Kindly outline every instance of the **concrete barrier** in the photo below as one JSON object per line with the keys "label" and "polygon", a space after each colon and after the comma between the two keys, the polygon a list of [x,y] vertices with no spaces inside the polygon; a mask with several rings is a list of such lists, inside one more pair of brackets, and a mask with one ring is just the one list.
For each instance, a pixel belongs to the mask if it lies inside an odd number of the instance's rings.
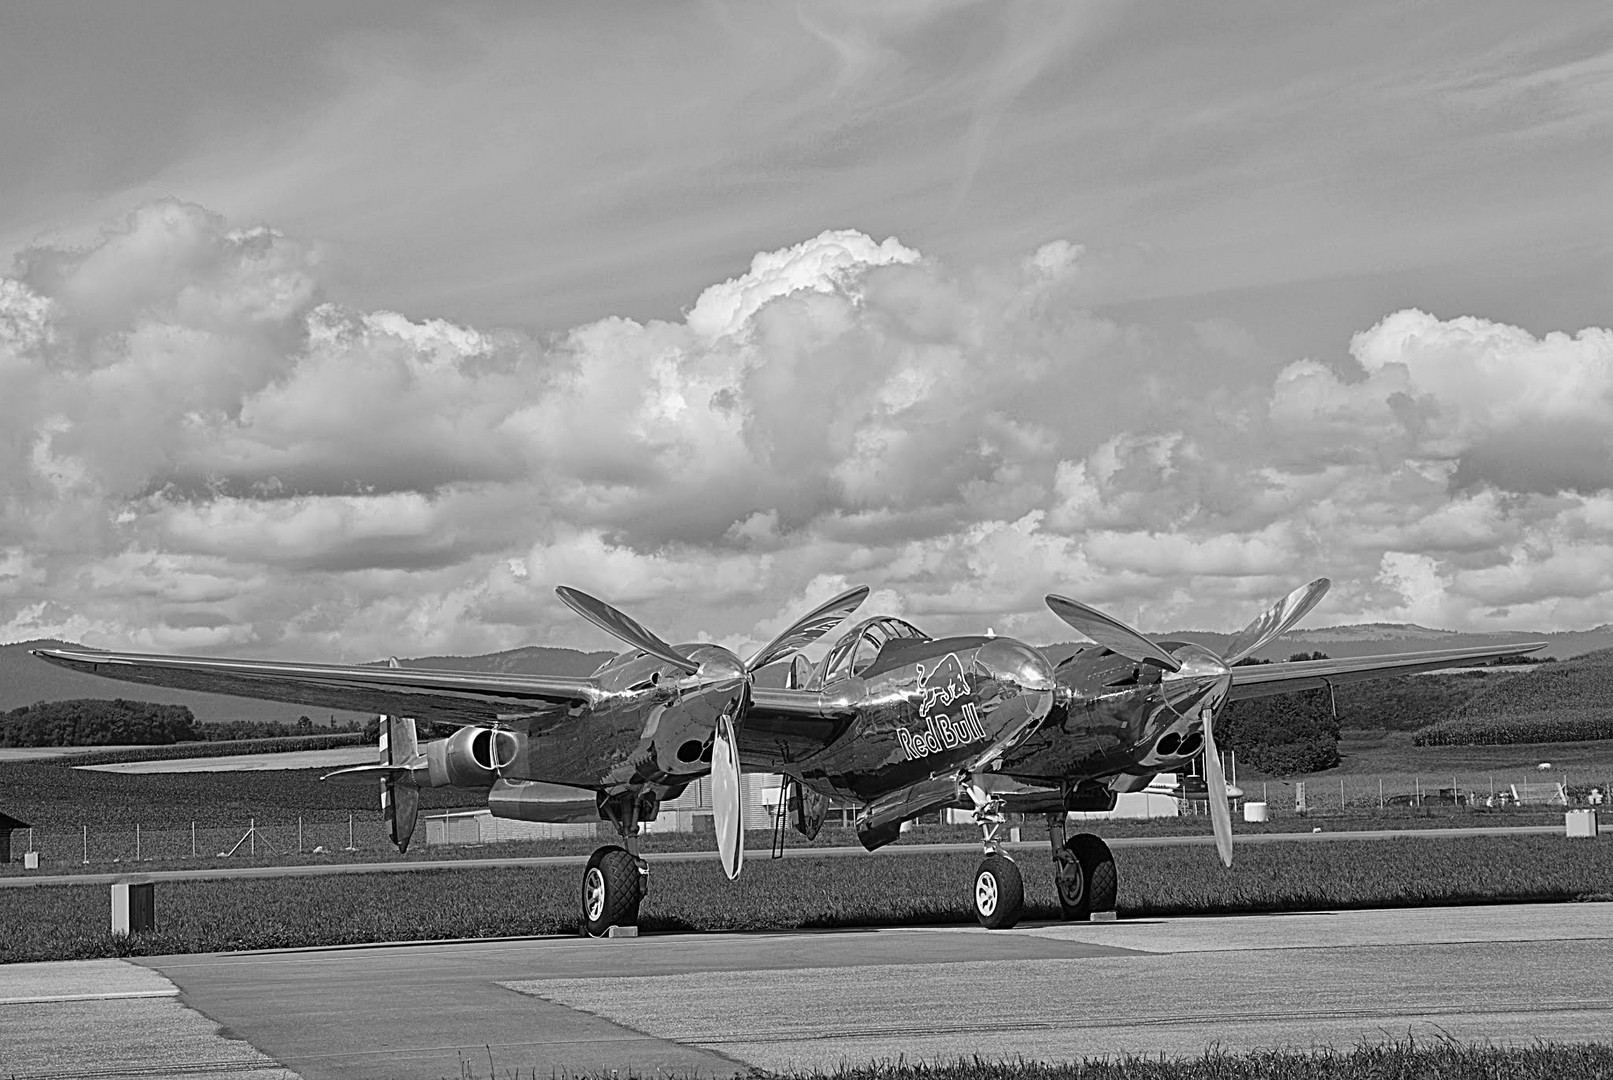
{"label": "concrete barrier", "polygon": [[1598,835],[1598,824],[1597,811],[1589,809],[1569,810],[1565,814],[1566,837],[1584,837],[1593,838]]}
{"label": "concrete barrier", "polygon": [[154,882],[120,881],[111,885],[111,931],[114,936],[125,936],[135,932],[149,931],[155,929]]}
{"label": "concrete barrier", "polygon": [[1245,822],[1266,822],[1268,818],[1268,805],[1264,802],[1245,802],[1243,808],[1243,814]]}

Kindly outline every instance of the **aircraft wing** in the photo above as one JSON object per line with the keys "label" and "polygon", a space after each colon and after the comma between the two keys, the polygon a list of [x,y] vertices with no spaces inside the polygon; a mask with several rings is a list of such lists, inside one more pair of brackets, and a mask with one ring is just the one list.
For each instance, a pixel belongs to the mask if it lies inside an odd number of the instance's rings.
{"label": "aircraft wing", "polygon": [[63,668],[146,685],[253,698],[323,708],[396,715],[461,725],[502,725],[523,730],[544,726],[604,697],[604,692],[587,678],[402,668],[398,667],[313,664],[61,649],[37,649],[34,656]]}
{"label": "aircraft wing", "polygon": [[1498,657],[1530,653],[1546,647],[1545,641],[1505,645],[1344,658],[1232,667],[1233,680],[1227,699],[1232,701],[1329,686],[1347,682],[1385,678],[1478,663]]}

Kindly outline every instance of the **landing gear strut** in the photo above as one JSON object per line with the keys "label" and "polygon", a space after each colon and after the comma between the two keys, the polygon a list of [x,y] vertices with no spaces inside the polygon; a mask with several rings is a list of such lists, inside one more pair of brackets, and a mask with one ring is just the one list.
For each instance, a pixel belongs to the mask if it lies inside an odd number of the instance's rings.
{"label": "landing gear strut", "polygon": [[988,929],[1007,929],[1017,924],[1023,912],[1024,903],[1023,880],[1017,864],[1001,850],[1000,832],[1006,821],[1002,800],[988,793],[979,783],[970,782],[967,790],[975,804],[974,817],[982,829],[985,857],[978,867],[974,878],[973,901],[978,921]]}
{"label": "landing gear strut", "polygon": [[614,927],[637,927],[640,905],[647,889],[649,867],[639,854],[640,820],[652,820],[659,805],[645,806],[645,798],[655,798],[650,792],[627,792],[617,796],[601,796],[600,815],[615,825],[622,844],[605,846],[595,850],[586,864],[581,891],[582,932],[591,937],[605,937]]}
{"label": "landing gear strut", "polygon": [[1113,911],[1116,904],[1117,876],[1112,855],[1106,843],[1095,835],[1082,832],[1065,840],[1065,816],[1061,813],[1048,815],[1049,835],[1055,863],[1055,881],[1063,919],[1081,921],[1089,919],[1093,913]]}

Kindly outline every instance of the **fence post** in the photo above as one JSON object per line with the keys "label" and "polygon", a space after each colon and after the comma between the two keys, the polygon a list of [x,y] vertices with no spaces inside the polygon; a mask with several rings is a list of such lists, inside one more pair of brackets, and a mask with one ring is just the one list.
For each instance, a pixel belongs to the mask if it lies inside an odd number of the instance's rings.
{"label": "fence post", "polygon": [[303,849],[303,819],[299,814],[298,821],[298,826],[297,853],[301,856]]}
{"label": "fence post", "polygon": [[350,852],[355,851],[354,840],[354,816],[350,811],[349,818],[349,843],[346,850]]}
{"label": "fence post", "polygon": [[255,858],[255,842],[256,838],[255,831],[255,818],[249,818],[249,835],[250,839],[249,850],[250,855]]}
{"label": "fence post", "polygon": [[88,855],[87,825],[81,826],[83,833],[83,862],[86,866],[89,862]]}
{"label": "fence post", "polygon": [[1378,780],[1379,793],[1380,797],[1380,812],[1385,808],[1385,804],[1383,788],[1383,781],[1381,777]]}
{"label": "fence post", "polygon": [[1339,783],[1340,789],[1341,815],[1345,809],[1345,787],[1343,778],[1341,777]]}
{"label": "fence post", "polygon": [[191,855],[193,859],[197,857],[196,824],[193,819],[191,826]]}
{"label": "fence post", "polygon": [[137,822],[135,831],[136,849],[136,862],[141,861],[141,826]]}

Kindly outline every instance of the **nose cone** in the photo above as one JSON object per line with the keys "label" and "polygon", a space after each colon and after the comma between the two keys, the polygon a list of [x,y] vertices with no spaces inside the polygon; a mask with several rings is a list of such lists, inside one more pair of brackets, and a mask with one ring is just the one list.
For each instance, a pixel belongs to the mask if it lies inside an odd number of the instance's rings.
{"label": "nose cone", "polygon": [[1028,703],[1031,716],[1037,720],[1044,718],[1051,709],[1056,684],[1052,667],[1039,651],[1023,643],[1007,638],[996,638],[981,646],[976,656],[976,663],[983,667],[997,683],[1005,689],[1012,688],[1031,699]]}
{"label": "nose cone", "polygon": [[702,651],[699,661],[698,677],[703,684],[721,684],[733,681],[743,681],[747,677],[743,663],[731,652],[713,647]]}
{"label": "nose cone", "polygon": [[709,643],[684,647],[685,653],[698,663],[699,670],[680,684],[683,707],[692,715],[707,715],[713,721],[723,712],[735,718],[743,707],[750,680],[743,663],[729,650]]}
{"label": "nose cone", "polygon": [[1225,700],[1232,682],[1232,672],[1220,656],[1202,646],[1190,645],[1180,648],[1175,655],[1182,666],[1180,671],[1166,675],[1167,695],[1179,712],[1197,712],[1207,707],[1217,712]]}

